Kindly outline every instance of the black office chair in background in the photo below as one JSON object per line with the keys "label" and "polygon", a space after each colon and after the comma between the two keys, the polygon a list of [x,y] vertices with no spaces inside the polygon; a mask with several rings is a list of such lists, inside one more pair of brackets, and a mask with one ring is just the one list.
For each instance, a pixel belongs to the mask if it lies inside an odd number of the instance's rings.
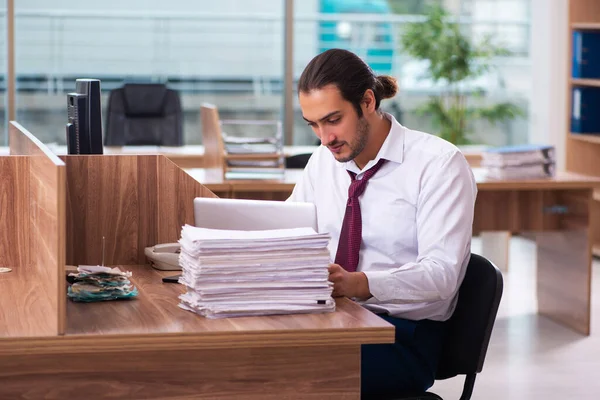
{"label": "black office chair in background", "polygon": [[[460,400],[469,400],[472,396],[476,375],[482,370],[489,342],[499,306],[503,290],[503,279],[500,270],[493,264],[482,256],[472,254],[466,271],[464,280],[459,290],[459,296],[456,308],[452,316],[447,322],[447,336],[444,344],[443,351],[436,374],[436,380],[448,379],[460,375],[466,375],[463,389]],[[393,398],[397,400],[443,400],[437,394],[427,393]]]}
{"label": "black office chair in background", "polygon": [[304,153],[285,157],[285,168],[292,169],[303,169],[307,166],[308,161],[312,155],[311,153]]}
{"label": "black office chair in background", "polygon": [[[297,154],[286,157],[285,162],[285,168],[294,169],[304,169],[306,166],[309,160],[313,153],[300,153],[302,154]],[[321,146],[321,141],[316,139],[313,144],[316,146]]]}
{"label": "black office chair in background", "polygon": [[122,87],[111,91],[108,102],[105,132],[105,146],[145,145],[168,146],[183,146],[183,122],[182,109],[179,95],[177,91],[167,88],[166,84],[144,83],[128,83]]}

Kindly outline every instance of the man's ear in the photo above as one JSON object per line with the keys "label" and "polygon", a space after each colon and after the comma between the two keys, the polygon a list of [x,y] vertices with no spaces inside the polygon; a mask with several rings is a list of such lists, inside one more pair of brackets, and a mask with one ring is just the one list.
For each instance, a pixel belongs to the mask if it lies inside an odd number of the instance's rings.
{"label": "man's ear", "polygon": [[367,89],[364,94],[361,102],[361,106],[363,110],[363,114],[370,114],[374,112],[375,112],[375,108],[376,102],[375,96],[373,90],[369,89]]}

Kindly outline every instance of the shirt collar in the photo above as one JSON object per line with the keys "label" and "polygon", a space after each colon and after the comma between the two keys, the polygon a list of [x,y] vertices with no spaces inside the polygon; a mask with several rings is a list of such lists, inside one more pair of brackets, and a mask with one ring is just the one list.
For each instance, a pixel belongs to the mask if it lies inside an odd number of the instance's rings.
{"label": "shirt collar", "polygon": [[[391,123],[391,128],[386,138],[374,160],[369,161],[362,171],[366,171],[376,164],[381,158],[400,164],[403,162],[404,152],[405,128],[399,123],[397,121],[394,116],[388,113],[382,113]],[[337,167],[344,168],[357,174],[361,172],[358,168],[353,160],[345,163],[336,163]]]}

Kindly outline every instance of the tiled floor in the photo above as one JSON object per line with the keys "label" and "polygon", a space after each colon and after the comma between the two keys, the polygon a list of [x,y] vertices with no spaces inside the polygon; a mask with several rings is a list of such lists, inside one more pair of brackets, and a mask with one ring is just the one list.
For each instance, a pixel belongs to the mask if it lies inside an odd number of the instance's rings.
{"label": "tiled floor", "polygon": [[[592,287],[592,336],[584,337],[547,319],[536,314],[535,282],[535,246],[533,242],[520,238],[512,238],[510,248],[509,272],[504,274],[504,293],[482,373],[478,375],[472,399],[495,400],[533,400],[600,399],[600,261],[595,260],[593,270],[594,281]],[[431,390],[447,400],[458,399],[462,388],[463,377],[456,377],[445,381],[438,381]],[[480,245],[479,240],[473,239],[473,252],[478,252]]]}

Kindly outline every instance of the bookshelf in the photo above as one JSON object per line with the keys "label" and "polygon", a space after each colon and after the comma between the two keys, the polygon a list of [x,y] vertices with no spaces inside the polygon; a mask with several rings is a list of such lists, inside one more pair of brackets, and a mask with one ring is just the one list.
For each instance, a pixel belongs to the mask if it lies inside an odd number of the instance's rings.
{"label": "bookshelf", "polygon": [[574,86],[587,86],[600,87],[600,79],[586,79],[572,78],[570,83]]}
{"label": "bookshelf", "polygon": [[571,22],[570,26],[574,29],[581,30],[600,30],[600,22],[596,23],[587,23]]}
{"label": "bookshelf", "polygon": [[[573,32],[578,31],[600,31],[600,0],[569,0],[568,25],[568,38],[569,50],[567,59],[568,65],[567,71],[569,75],[567,91],[567,116],[566,167],[567,171],[600,177],[600,133],[593,132],[573,133],[571,128],[572,102],[573,87],[600,87],[600,79],[573,78],[572,73],[572,67],[574,50],[573,45]],[[590,218],[592,222],[590,232],[592,251],[595,256],[600,256],[600,209],[600,189],[596,189],[594,193]]]}
{"label": "bookshelf", "polygon": [[600,133],[579,134],[575,133],[571,133],[570,136],[571,140],[597,144],[600,144]]}

